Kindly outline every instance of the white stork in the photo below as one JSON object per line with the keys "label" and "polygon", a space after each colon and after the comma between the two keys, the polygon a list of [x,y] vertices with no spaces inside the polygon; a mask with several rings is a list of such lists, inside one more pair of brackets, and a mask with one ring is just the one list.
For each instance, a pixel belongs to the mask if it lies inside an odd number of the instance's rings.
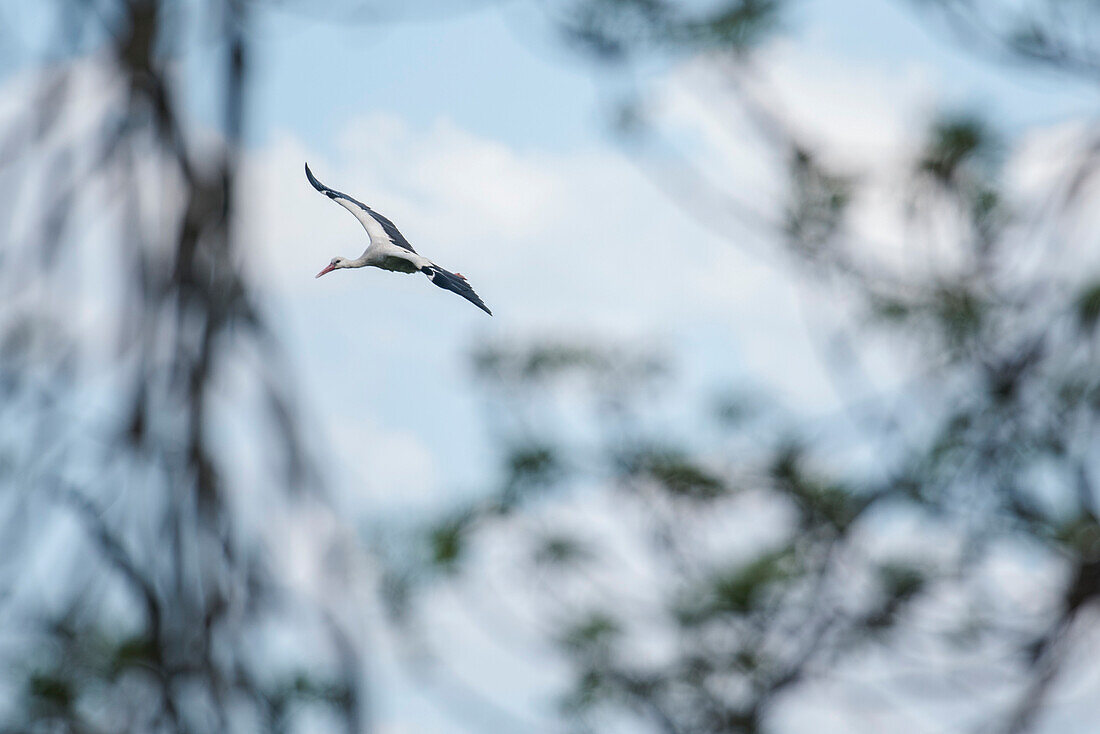
{"label": "white stork", "polygon": [[305,169],[308,180],[313,187],[352,213],[368,233],[370,244],[359,258],[353,259],[334,257],[326,267],[314,277],[318,278],[334,270],[346,268],[376,267],[386,270],[405,273],[422,272],[437,286],[458,294],[473,303],[491,316],[493,314],[460,273],[451,273],[418,254],[390,220],[358,201],[319,182],[312,173],[307,162]]}

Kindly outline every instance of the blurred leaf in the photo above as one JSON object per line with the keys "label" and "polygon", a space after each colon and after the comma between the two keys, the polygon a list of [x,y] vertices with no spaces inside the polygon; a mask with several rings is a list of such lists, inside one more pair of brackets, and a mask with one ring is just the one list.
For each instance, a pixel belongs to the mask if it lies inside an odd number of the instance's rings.
{"label": "blurred leaf", "polygon": [[875,294],[868,300],[872,315],[880,320],[888,322],[901,322],[912,314],[912,307],[901,299],[893,297]]}
{"label": "blurred leaf", "polygon": [[957,184],[963,167],[973,162],[989,162],[992,153],[993,137],[985,122],[978,117],[967,115],[947,116],[933,124],[924,152],[918,164],[919,170],[929,175],[935,180],[945,185]]}
{"label": "blurred leaf", "polygon": [[429,531],[428,537],[430,561],[433,565],[448,571],[454,571],[460,559],[466,546],[467,535],[470,529],[471,515],[467,512],[461,512],[439,523]]}
{"label": "blurred leaf", "polygon": [[905,562],[892,562],[881,565],[877,570],[878,583],[881,590],[881,599],[877,607],[866,616],[864,623],[869,630],[881,632],[893,626],[899,612],[905,604],[917,596],[925,588],[928,572],[912,564]]}
{"label": "blurred leaf", "polygon": [[926,572],[922,569],[906,562],[895,562],[882,565],[878,570],[879,582],[885,596],[891,599],[908,599],[920,592],[924,586],[926,578]]}
{"label": "blurred leaf", "polygon": [[593,612],[572,625],[562,634],[560,641],[563,647],[572,653],[591,657],[606,657],[610,652],[612,646],[621,634],[621,628],[618,621],[605,612]]}
{"label": "blurred leaf", "polygon": [[794,549],[786,548],[778,551],[764,554],[747,564],[716,573],[709,580],[689,594],[674,610],[676,618],[683,626],[693,626],[705,623],[717,616],[728,614],[742,615],[755,611],[773,586],[799,574]]}
{"label": "blurred leaf", "polygon": [[[277,582],[285,565],[262,526],[245,520],[251,509],[291,515],[301,507],[286,503],[309,475],[288,354],[244,264],[238,197],[246,101],[252,82],[251,46],[257,17],[240,2],[174,3],[164,0],[92,3],[34,2],[41,23],[32,46],[2,54],[27,72],[20,105],[39,128],[27,136],[21,110],[0,120],[0,156],[7,200],[26,201],[24,226],[2,233],[6,312],[0,322],[0,384],[11,388],[0,457],[18,443],[18,487],[31,501],[7,504],[0,516],[8,574],[0,600],[19,645],[8,645],[0,669],[0,732],[187,731],[267,724],[278,704],[268,696],[271,644],[293,647],[307,665],[338,655],[345,701],[359,695],[359,648],[329,608],[297,585]],[[172,62],[197,26],[221,50],[202,73],[204,92],[218,119],[198,123],[181,92],[194,86],[196,75]],[[349,732],[366,729],[359,712],[342,705],[330,720]],[[325,569],[342,566],[347,544],[322,542]],[[86,311],[91,293],[107,294],[86,325],[70,317]],[[239,458],[223,439],[229,431],[254,450]],[[280,477],[271,462],[299,459],[296,470]],[[108,265],[107,269],[72,269],[89,256]],[[80,213],[93,213],[94,228],[73,226]],[[318,495],[313,510],[333,510],[332,498]],[[242,462],[256,469],[242,474],[224,471]],[[66,543],[55,543],[53,528],[64,528]],[[22,659],[37,673],[21,678]],[[43,657],[58,667],[37,670]],[[232,382],[248,388],[219,393]]]}
{"label": "blurred leaf", "polygon": [[932,307],[949,345],[956,347],[964,345],[979,333],[985,316],[985,305],[971,289],[961,284],[942,285],[933,295]]}
{"label": "blurred leaf", "polygon": [[1061,409],[1071,409],[1078,405],[1089,402],[1094,389],[1088,380],[1080,377],[1070,376],[1057,385],[1057,401]]}
{"label": "blurred leaf", "polygon": [[603,372],[611,368],[609,354],[581,345],[558,344],[554,345],[536,346],[520,356],[519,373],[528,380],[538,380],[561,373],[571,371]]}
{"label": "blurred leaf", "polygon": [[736,651],[733,661],[735,666],[739,669],[750,673],[756,670],[762,666],[764,662],[759,652],[743,648]]}
{"label": "blurred leaf", "polygon": [[575,565],[592,557],[591,551],[579,541],[572,537],[561,535],[555,535],[542,538],[534,553],[534,559],[537,564],[547,566],[560,568]]}
{"label": "blurred leaf", "polygon": [[545,486],[552,483],[561,475],[563,468],[554,449],[545,445],[530,445],[511,449],[507,457],[508,485]]}
{"label": "blurred leaf", "polygon": [[390,564],[385,564],[383,568],[383,574],[381,579],[380,590],[381,597],[390,620],[398,624],[402,624],[408,621],[412,598],[413,583],[409,573],[392,568]]}
{"label": "blurred leaf", "polygon": [[1095,540],[1087,556],[1083,555],[1074,559],[1073,577],[1068,587],[1063,590],[1062,597],[1062,608],[1066,611],[1072,613],[1079,608],[1100,598],[1100,553],[1096,553]]}
{"label": "blurred leaf", "polygon": [[742,52],[756,46],[767,34],[778,28],[780,11],[784,3],[773,0],[734,0],[723,4],[711,15],[703,20],[690,23],[688,36],[696,36],[698,42],[724,49]]}
{"label": "blurred leaf", "polygon": [[623,462],[627,474],[647,478],[654,481],[670,495],[697,500],[711,500],[727,492],[726,485],[721,477],[701,467],[682,452],[671,449],[647,448],[628,455]]}
{"label": "blurred leaf", "polygon": [[127,668],[137,665],[149,665],[157,658],[157,650],[155,644],[151,639],[144,635],[139,635],[124,640],[118,644],[114,652],[111,668],[115,675]]}
{"label": "blurred leaf", "polygon": [[805,516],[805,522],[811,524],[825,523],[839,530],[845,530],[858,513],[862,504],[849,488],[844,485],[813,476],[804,468],[804,452],[799,444],[789,443],[779,449],[774,457],[770,472],[779,490],[788,494],[795,500]]}
{"label": "blurred leaf", "polygon": [[804,448],[801,443],[793,440],[788,440],[776,450],[770,469],[771,476],[778,481],[785,483],[796,483],[800,480],[802,473],[801,465],[803,460]]}
{"label": "blurred leaf", "polygon": [[679,664],[678,676],[693,685],[704,684],[716,668],[715,662],[705,654],[689,654],[682,658]]}
{"label": "blurred leaf", "polygon": [[317,680],[306,672],[299,672],[290,683],[284,685],[283,690],[287,698],[298,698],[304,700],[318,701],[344,707],[352,699],[352,693],[345,684],[337,682]]}
{"label": "blurred leaf", "polygon": [[792,549],[785,549],[764,555],[744,567],[714,579],[713,592],[717,610],[739,613],[750,611],[758,602],[763,594],[771,585],[791,578],[797,571],[794,561],[796,557]]}
{"label": "blurred leaf", "polygon": [[1010,42],[1025,54],[1042,57],[1052,52],[1051,39],[1046,30],[1035,21],[1026,21],[1011,34]]}
{"label": "blurred leaf", "polygon": [[1078,323],[1082,331],[1093,331],[1100,316],[1100,280],[1091,283],[1081,290],[1077,298],[1076,306]]}
{"label": "blurred leaf", "polygon": [[845,213],[852,198],[853,183],[849,178],[830,172],[806,150],[799,148],[794,151],[791,164],[792,189],[787,207],[785,230],[790,240],[806,253],[812,253],[822,249],[839,229]]}
{"label": "blurred leaf", "polygon": [[739,426],[752,418],[759,412],[760,408],[757,400],[747,394],[732,392],[717,396],[714,400],[711,408],[715,419],[724,426],[730,428]]}
{"label": "blurred leaf", "polygon": [[613,130],[625,139],[638,139],[648,131],[648,122],[645,112],[637,100],[632,99],[622,102],[615,107],[611,124]]}
{"label": "blurred leaf", "polygon": [[28,682],[28,693],[36,702],[46,705],[49,709],[64,712],[70,710],[75,700],[76,696],[71,682],[54,674],[42,673],[36,673],[31,676]]}
{"label": "blurred leaf", "polygon": [[1100,526],[1095,518],[1084,512],[1076,514],[1073,518],[1062,523],[1056,530],[1055,539],[1062,544],[1075,556],[1086,559],[1100,558]]}
{"label": "blurred leaf", "polygon": [[776,0],[722,0],[706,8],[662,0],[582,0],[574,4],[573,11],[564,20],[562,28],[568,41],[600,61],[616,64],[639,52],[657,50],[694,53],[710,50],[743,53],[757,45],[779,26],[780,11],[784,4]]}
{"label": "blurred leaf", "polygon": [[964,409],[956,412],[950,416],[933,441],[927,455],[927,462],[930,468],[934,470],[942,466],[949,469],[957,464],[959,453],[967,451],[969,440],[969,434],[975,422],[975,418],[969,411]]}
{"label": "blurred leaf", "polygon": [[662,374],[665,369],[663,361],[655,354],[644,351],[633,352],[604,346],[594,346],[576,340],[542,342],[529,346],[504,344],[483,347],[473,354],[474,369],[481,378],[507,384],[534,386],[571,376],[579,376],[594,380],[613,381],[621,387],[644,383]]}
{"label": "blurred leaf", "polygon": [[592,668],[581,671],[576,677],[576,682],[572,691],[562,699],[562,709],[567,712],[582,712],[594,706],[612,693],[613,689],[608,685],[605,672],[597,669]]}
{"label": "blurred leaf", "polygon": [[979,186],[968,196],[971,220],[979,237],[978,244],[984,249],[988,250],[1008,219],[1008,215],[1005,209],[1000,193],[987,186]]}
{"label": "blurred leaf", "polygon": [[1045,337],[1033,338],[1030,344],[1020,345],[1009,355],[996,360],[988,361],[985,365],[985,375],[987,380],[990,402],[1002,410],[1006,409],[1008,403],[1017,398],[1031,371],[1045,355],[1047,346]]}

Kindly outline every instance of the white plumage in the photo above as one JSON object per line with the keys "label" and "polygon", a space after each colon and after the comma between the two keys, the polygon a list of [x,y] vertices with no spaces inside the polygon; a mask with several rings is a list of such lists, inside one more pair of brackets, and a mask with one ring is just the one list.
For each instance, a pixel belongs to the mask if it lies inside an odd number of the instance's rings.
{"label": "white plumage", "polygon": [[460,273],[451,273],[416,252],[412,246],[391,221],[360,202],[319,182],[306,163],[305,170],[307,178],[313,187],[352,213],[364,228],[371,242],[359,258],[351,259],[336,256],[316,277],[318,278],[336,269],[370,267],[405,273],[422,272],[436,285],[462,296],[490,315],[493,314]]}

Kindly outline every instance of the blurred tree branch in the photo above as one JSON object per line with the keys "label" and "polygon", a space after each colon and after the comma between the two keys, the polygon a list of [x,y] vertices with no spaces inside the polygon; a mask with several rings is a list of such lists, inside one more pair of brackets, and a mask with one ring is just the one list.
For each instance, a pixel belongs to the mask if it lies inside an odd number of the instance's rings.
{"label": "blurred tree branch", "polygon": [[[568,40],[602,64],[627,64],[639,59],[701,58],[726,76],[730,96],[760,144],[787,166],[788,184],[778,217],[753,208],[700,172],[695,158],[662,146],[658,179],[692,212],[706,211],[708,225],[740,243],[747,229],[769,243],[811,284],[825,284],[845,306],[837,330],[849,348],[829,359],[831,371],[860,375],[859,347],[883,343],[903,357],[904,386],[876,401],[879,420],[861,427],[838,421],[828,441],[810,438],[797,417],[734,417],[718,445],[662,426],[645,408],[662,386],[622,353],[570,342],[489,347],[475,356],[504,449],[499,490],[432,525],[422,578],[448,584],[486,572],[500,537],[527,539],[511,552],[519,570],[550,563],[558,570],[544,586],[515,579],[516,594],[562,630],[557,644],[574,673],[564,710],[585,729],[626,721],[660,732],[767,732],[785,702],[867,659],[913,658],[934,681],[942,654],[973,655],[1008,678],[986,692],[1003,703],[973,702],[1003,732],[1035,731],[1063,675],[1067,650],[1091,640],[1075,620],[1099,598],[1095,463],[1100,416],[1095,345],[1098,305],[1095,262],[1066,247],[1062,234],[1095,208],[1096,132],[1090,122],[1040,191],[1012,189],[1004,165],[1016,142],[979,115],[947,113],[931,121],[923,144],[887,182],[905,203],[900,256],[894,243],[868,241],[851,215],[884,183],[868,172],[845,169],[778,105],[754,54],[795,12],[785,4],[730,0],[704,6],[655,0],[582,0],[554,10]],[[1070,0],[1018,4],[964,1],[919,3],[942,13],[964,37],[979,36],[1007,60],[1068,78],[1096,79],[1096,6]],[[629,106],[622,130],[645,166],[661,131],[639,103]],[[1015,553],[1047,571],[1044,582],[1029,577],[1027,608],[993,571]],[[751,533],[752,516],[782,516],[772,536],[733,552],[721,535]],[[877,536],[903,517],[919,535],[899,547]],[[871,467],[828,460],[837,445],[877,456]],[[918,634],[938,646],[926,659],[907,647]],[[1081,269],[1056,267],[1063,257],[1083,258]],[[598,534],[582,518],[605,512]],[[597,435],[572,435],[579,426],[595,424]],[[920,703],[921,692],[898,691]]]}
{"label": "blurred tree branch", "polygon": [[[249,29],[255,4],[229,0],[185,4],[152,0],[50,3],[61,20],[46,60],[23,75],[34,102],[0,125],[0,184],[22,191],[25,236],[14,223],[6,232],[1,276],[7,307],[0,322],[0,363],[6,420],[29,429],[5,436],[3,477],[11,523],[27,522],[32,531],[7,536],[7,583],[19,591],[6,597],[3,613],[25,632],[9,684],[21,697],[0,723],[11,731],[288,731],[307,707],[328,709],[349,733],[367,729],[359,653],[331,612],[297,596],[271,569],[262,529],[245,522],[226,461],[236,449],[215,438],[211,427],[221,420],[217,397],[231,369],[247,369],[256,394],[240,396],[237,408],[257,414],[255,441],[283,460],[271,463],[264,492],[272,507],[324,499],[299,432],[295,400],[284,359],[241,268],[232,226],[249,81]],[[192,81],[174,66],[188,14],[207,14],[219,29],[214,89],[222,118],[213,142],[181,108]],[[310,653],[287,669],[257,643],[272,625],[307,636]],[[85,528],[86,536],[57,544],[66,516]],[[101,310],[94,333],[84,333],[89,292]],[[83,217],[92,211],[105,244],[96,248]],[[80,279],[66,263],[80,257],[92,264]],[[50,574],[37,590],[31,580],[36,568]]]}

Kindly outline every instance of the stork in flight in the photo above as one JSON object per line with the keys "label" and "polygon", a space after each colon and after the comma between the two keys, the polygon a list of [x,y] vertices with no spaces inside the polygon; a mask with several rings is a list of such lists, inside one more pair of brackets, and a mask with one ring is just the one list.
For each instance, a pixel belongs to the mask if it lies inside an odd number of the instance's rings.
{"label": "stork in flight", "polygon": [[437,286],[458,294],[471,302],[491,316],[493,314],[460,273],[451,273],[418,254],[390,220],[358,201],[319,182],[312,173],[307,163],[304,168],[307,178],[313,187],[352,213],[368,233],[370,244],[358,259],[334,257],[326,267],[314,277],[318,278],[334,270],[346,268],[376,267],[386,270],[405,273],[422,272]]}

